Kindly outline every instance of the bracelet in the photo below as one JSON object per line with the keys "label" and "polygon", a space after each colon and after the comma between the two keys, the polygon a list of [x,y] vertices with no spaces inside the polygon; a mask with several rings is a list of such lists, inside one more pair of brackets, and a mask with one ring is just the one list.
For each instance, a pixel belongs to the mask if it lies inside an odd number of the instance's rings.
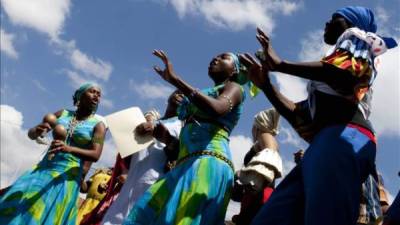
{"label": "bracelet", "polygon": [[233,110],[233,104],[231,98],[225,95],[222,95],[222,97],[226,99],[228,101],[229,105],[229,112]]}
{"label": "bracelet", "polygon": [[197,95],[198,94],[200,90],[198,88],[194,88],[196,89],[193,89],[191,93],[190,93],[188,97],[189,99],[193,99],[195,95]]}

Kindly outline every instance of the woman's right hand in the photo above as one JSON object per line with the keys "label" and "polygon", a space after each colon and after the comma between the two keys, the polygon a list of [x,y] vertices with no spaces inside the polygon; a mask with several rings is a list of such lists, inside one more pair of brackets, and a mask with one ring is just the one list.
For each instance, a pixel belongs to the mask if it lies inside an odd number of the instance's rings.
{"label": "woman's right hand", "polygon": [[140,124],[136,127],[135,132],[139,135],[151,135],[153,132],[155,127],[153,122],[151,121],[147,121],[149,122],[144,122]]}
{"label": "woman's right hand", "polygon": [[52,129],[49,123],[42,123],[32,128],[28,131],[28,137],[33,140],[37,139],[40,136],[45,134]]}
{"label": "woman's right hand", "polygon": [[267,71],[258,63],[256,59],[246,52],[245,54],[240,54],[239,57],[241,63],[246,66],[246,67],[248,71],[247,75],[249,80],[253,82],[255,85],[261,89],[265,86],[267,82],[267,78],[266,78],[268,71]]}
{"label": "woman's right hand", "polygon": [[153,53],[156,56],[160,58],[163,62],[165,66],[165,69],[163,70],[159,67],[158,66],[154,66],[154,70],[166,81],[174,85],[174,84],[177,79],[178,78],[173,69],[172,65],[169,60],[165,53],[161,50],[154,50]]}

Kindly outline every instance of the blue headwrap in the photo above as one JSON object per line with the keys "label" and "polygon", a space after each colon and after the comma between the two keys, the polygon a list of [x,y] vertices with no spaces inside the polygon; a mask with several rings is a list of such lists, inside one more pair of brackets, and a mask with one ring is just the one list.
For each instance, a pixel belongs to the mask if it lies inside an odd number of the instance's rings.
{"label": "blue headwrap", "polygon": [[233,53],[228,53],[233,59],[235,66],[235,70],[238,75],[237,76],[237,81],[240,85],[244,85],[247,84],[249,88],[249,93],[251,97],[255,97],[259,92],[260,91],[252,82],[248,80],[247,76],[244,73],[243,75],[243,70],[247,70],[246,69],[243,65],[242,66],[237,55]]}
{"label": "blue headwrap", "polygon": [[[100,87],[97,84],[88,82],[89,83],[85,83],[78,88],[74,93],[73,97],[74,105],[78,105],[77,104],[81,97],[83,93],[84,93],[89,89],[93,87]],[[97,106],[95,110],[94,111],[94,112],[97,111]]]}
{"label": "blue headwrap", "polygon": [[[340,9],[335,12],[334,15],[337,14],[341,16],[342,16],[354,26],[358,28],[367,32],[376,33],[377,29],[377,25],[375,21],[375,17],[371,9],[365,7],[357,6],[349,6]],[[392,38],[386,37],[381,37],[384,41],[388,49],[393,48],[397,46],[397,45],[396,41]]]}

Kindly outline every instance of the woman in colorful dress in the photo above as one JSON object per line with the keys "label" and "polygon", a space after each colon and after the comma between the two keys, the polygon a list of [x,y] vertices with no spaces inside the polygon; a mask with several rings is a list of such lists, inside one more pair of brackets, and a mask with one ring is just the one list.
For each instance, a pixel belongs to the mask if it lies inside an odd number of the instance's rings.
{"label": "woman in colorful dress", "polygon": [[[251,80],[260,87],[274,106],[310,144],[302,160],[286,177],[280,184],[251,224],[305,224],[309,225],[324,224],[331,225],[356,224],[359,208],[361,185],[373,171],[375,167],[376,141],[372,126],[369,121],[371,93],[370,89],[376,76],[376,57],[382,54],[388,49],[396,46],[396,42],[390,38],[382,38],[375,34],[377,28],[372,10],[362,7],[346,7],[336,11],[332,16],[331,20],[326,24],[324,38],[325,43],[336,46],[320,61],[304,63],[294,63],[281,60],[272,49],[270,40],[262,31],[258,30],[257,38],[263,47],[262,53],[257,56],[262,62],[262,67],[248,54],[242,56],[242,62],[252,69]],[[309,84],[309,95],[306,101],[294,103],[283,96],[272,86],[268,76],[268,71],[277,71],[312,80]]]}
{"label": "woman in colorful dress", "polygon": [[[77,207],[77,203],[84,161],[97,161],[101,155],[106,129],[101,117],[95,115],[101,95],[100,88],[96,85],[88,83],[81,86],[75,93],[73,97],[74,105],[78,108],[75,111],[63,109],[55,113],[57,126],[63,126],[67,132],[66,140],[53,140],[47,152],[43,158],[38,164],[18,178],[0,199],[0,224],[13,224],[17,225],[26,224],[33,225],[76,224]],[[47,123],[42,123],[30,129],[28,135],[32,140],[53,128]]]}
{"label": "woman in colorful dress", "polygon": [[158,67],[153,69],[165,80],[174,86],[186,96],[178,108],[178,117],[185,122],[180,134],[180,150],[176,166],[147,190],[132,209],[124,222],[125,225],[134,224],[159,225],[172,224],[176,225],[223,224],[233,182],[234,173],[229,146],[229,136],[241,116],[245,94],[239,80],[239,61],[236,55],[230,53],[226,53],[216,56],[209,65],[209,76],[216,83],[214,87],[201,91],[194,88],[185,82],[175,73],[169,60],[163,51],[156,50],[152,53],[160,58],[167,67],[163,70]]}

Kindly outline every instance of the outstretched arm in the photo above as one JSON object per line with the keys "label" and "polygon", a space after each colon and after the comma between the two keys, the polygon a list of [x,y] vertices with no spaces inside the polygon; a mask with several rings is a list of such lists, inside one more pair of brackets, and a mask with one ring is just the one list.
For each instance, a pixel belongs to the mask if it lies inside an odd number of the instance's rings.
{"label": "outstretched arm", "polygon": [[225,85],[220,95],[216,98],[210,97],[203,94],[180,78],[174,71],[172,65],[164,52],[160,50],[156,50],[152,53],[161,59],[164,63],[166,68],[163,70],[157,66],[154,67],[155,71],[165,80],[174,86],[181,91],[185,96],[189,97],[191,101],[199,107],[216,116],[220,116],[225,114],[229,112],[232,108],[239,104],[242,100],[242,96],[240,87],[237,83],[230,82]]}
{"label": "outstretched arm", "polygon": [[296,109],[296,104],[278,91],[271,81],[267,70],[260,65],[249,53],[239,55],[240,60],[248,69],[248,78],[258,87],[262,90],[271,103],[281,115],[285,118],[291,123],[295,121],[295,115],[294,113]]}
{"label": "outstretched arm", "polygon": [[247,67],[249,72],[248,77],[255,85],[261,89],[274,107],[292,126],[297,132],[304,140],[309,141],[313,138],[314,132],[314,125],[309,120],[309,116],[306,109],[303,108],[301,103],[296,103],[292,101],[282,94],[272,83],[269,76],[268,72],[266,68],[261,66],[251,55],[246,53],[247,54],[241,54],[240,57],[241,62]]}
{"label": "outstretched arm", "polygon": [[357,81],[353,76],[349,76],[349,72],[329,64],[324,63],[319,61],[309,62],[291,62],[283,60],[277,55],[272,47],[271,42],[269,38],[262,30],[258,28],[256,37],[262,46],[263,50],[264,57],[261,57],[260,59],[263,65],[270,71],[276,71],[306,79],[324,82],[328,84],[333,87],[340,85],[351,85],[350,87],[354,86]]}

